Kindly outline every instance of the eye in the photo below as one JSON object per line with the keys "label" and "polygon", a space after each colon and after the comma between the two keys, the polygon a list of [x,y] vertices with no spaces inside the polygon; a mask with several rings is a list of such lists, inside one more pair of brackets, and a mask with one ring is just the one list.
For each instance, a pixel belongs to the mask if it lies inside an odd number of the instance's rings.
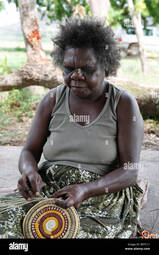
{"label": "eye", "polygon": [[63,68],[63,72],[68,74],[69,73],[73,72],[74,68],[70,66],[64,66]]}
{"label": "eye", "polygon": [[94,73],[95,69],[91,67],[87,66],[86,66],[82,68],[82,70],[84,73],[89,75]]}

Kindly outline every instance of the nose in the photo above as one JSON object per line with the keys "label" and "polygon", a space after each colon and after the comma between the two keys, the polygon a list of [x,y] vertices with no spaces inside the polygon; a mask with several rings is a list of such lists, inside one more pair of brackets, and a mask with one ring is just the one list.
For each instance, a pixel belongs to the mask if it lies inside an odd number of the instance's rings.
{"label": "nose", "polygon": [[79,68],[75,70],[74,70],[71,76],[71,79],[76,80],[85,80],[85,77],[82,72],[80,68]]}

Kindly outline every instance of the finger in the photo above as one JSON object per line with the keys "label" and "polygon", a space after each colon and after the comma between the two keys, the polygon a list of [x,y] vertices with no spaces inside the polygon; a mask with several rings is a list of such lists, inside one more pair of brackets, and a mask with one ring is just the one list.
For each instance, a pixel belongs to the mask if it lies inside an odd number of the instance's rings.
{"label": "finger", "polygon": [[27,183],[26,177],[22,176],[21,180],[20,178],[18,182],[18,183],[21,187],[21,189],[26,190],[24,191],[29,192],[30,189],[28,184]]}
{"label": "finger", "polygon": [[75,209],[78,209],[80,205],[80,202],[79,202],[75,204],[74,205]]}
{"label": "finger", "polygon": [[42,188],[46,185],[42,180],[40,176],[38,176],[38,178],[36,180],[36,186],[37,188],[36,195],[39,195]]}
{"label": "finger", "polygon": [[36,186],[36,181],[34,177],[30,176],[29,175],[27,180],[28,182],[29,187],[30,185],[30,189],[33,193],[35,195],[37,191],[37,186],[36,188],[37,184]]}
{"label": "finger", "polygon": [[66,198],[68,199],[64,200],[59,199],[55,200],[55,204],[58,205],[58,206],[63,208],[66,209],[72,206],[73,206],[74,202],[75,201],[71,198]]}
{"label": "finger", "polygon": [[34,195],[39,196],[41,188],[45,186],[46,185],[42,180],[40,175],[39,174],[35,177],[31,176],[29,179],[32,192],[33,190]]}
{"label": "finger", "polygon": [[27,198],[31,197],[32,194],[31,193],[29,187],[26,182],[26,179],[23,175],[23,177],[19,179],[18,184],[18,188],[20,192],[24,197],[24,198],[28,199]]}
{"label": "finger", "polygon": [[56,198],[66,195],[68,193],[66,191],[62,189],[63,190],[57,191],[51,196],[55,198]]}
{"label": "finger", "polygon": [[40,186],[41,188],[40,182],[40,178],[36,177],[35,179],[35,176],[30,176],[32,177],[28,177],[29,182],[31,190],[33,193],[33,194],[37,196],[38,194],[39,196],[40,190]]}
{"label": "finger", "polygon": [[25,187],[21,187],[18,183],[18,186],[17,186],[20,193],[26,200],[31,200],[31,197],[28,191],[23,188]]}

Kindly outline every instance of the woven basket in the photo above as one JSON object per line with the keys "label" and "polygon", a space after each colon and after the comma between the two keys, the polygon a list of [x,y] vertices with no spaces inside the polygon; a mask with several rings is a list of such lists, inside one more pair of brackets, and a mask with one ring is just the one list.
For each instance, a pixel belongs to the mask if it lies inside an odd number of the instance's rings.
{"label": "woven basket", "polygon": [[51,198],[52,199],[47,199],[39,202],[32,207],[27,213],[23,221],[23,233],[25,238],[45,239],[46,238],[59,238],[57,239],[66,238],[75,238],[77,234],[79,227],[79,217],[76,210],[73,206],[67,209],[64,209],[54,204],[55,200]]}

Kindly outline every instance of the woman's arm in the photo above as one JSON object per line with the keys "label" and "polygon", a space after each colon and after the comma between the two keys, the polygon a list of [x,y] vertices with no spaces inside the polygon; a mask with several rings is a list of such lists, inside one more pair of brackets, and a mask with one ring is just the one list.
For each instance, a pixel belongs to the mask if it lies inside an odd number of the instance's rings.
{"label": "woman's arm", "polygon": [[[67,198],[66,200],[58,201],[56,202],[62,207],[66,208],[72,205],[78,207],[81,202],[86,199],[90,197],[107,193],[117,192],[130,186],[136,183],[138,175],[138,168],[142,141],[143,139],[144,129],[143,120],[141,115],[136,101],[134,97],[130,95],[125,91],[121,96],[117,107],[118,125],[118,150],[120,163],[120,167],[111,172],[104,176],[92,182],[81,184],[73,185],[65,187],[60,191],[55,193],[53,197],[57,197],[65,195]],[[131,162],[131,169],[128,168]],[[125,166],[127,163],[127,169]]]}
{"label": "woman's arm", "polygon": [[49,126],[52,111],[55,104],[56,98],[56,89],[54,89],[47,93],[43,98],[38,106],[28,135],[27,140],[22,150],[19,160],[19,171],[21,172],[22,176],[19,180],[18,182],[18,186],[19,190],[23,196],[27,199],[30,199],[32,195],[38,195],[38,194],[40,190],[43,185],[42,179],[38,173],[38,163],[40,159],[42,153],[43,147],[49,134],[48,126]]}

